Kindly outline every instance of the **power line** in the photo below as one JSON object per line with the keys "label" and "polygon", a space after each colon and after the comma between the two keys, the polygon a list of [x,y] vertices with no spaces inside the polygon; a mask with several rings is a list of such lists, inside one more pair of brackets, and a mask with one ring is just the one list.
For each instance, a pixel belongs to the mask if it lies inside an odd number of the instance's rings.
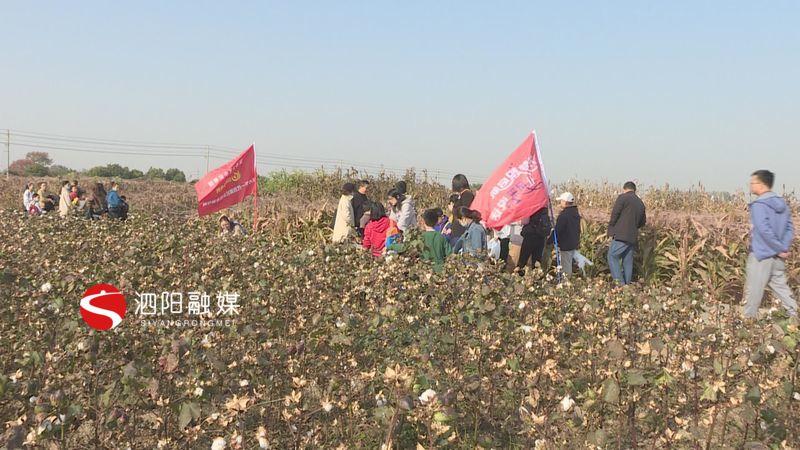
{"label": "power line", "polygon": [[24,141],[14,141],[14,144],[18,146],[34,149],[41,149],[58,150],[88,153],[105,154],[128,155],[157,156],[166,156],[173,157],[177,156],[192,157],[199,157],[206,156],[201,154],[177,153],[154,153],[146,152],[124,151],[101,150],[97,149],[89,149],[58,146],[51,146],[35,143],[31,143]]}
{"label": "power line", "polygon": [[[81,137],[29,131],[7,130],[8,135],[22,136],[22,141],[14,140],[15,145],[27,148],[36,148],[98,154],[177,157],[196,157],[228,160],[233,156],[241,153],[240,149],[224,146],[108,139]],[[344,168],[348,167],[366,172],[375,171],[397,174],[404,174],[409,168],[387,167],[383,165],[330,158],[299,157],[267,152],[257,152],[257,164],[262,165],[314,170],[330,166]],[[440,169],[424,169],[420,172],[440,178],[443,174],[456,173],[456,171]],[[485,176],[468,175],[472,179],[485,179]],[[171,150],[171,152],[160,152],[156,150]]]}
{"label": "power line", "polygon": [[119,140],[99,138],[92,138],[72,136],[17,130],[10,130],[11,134],[40,139],[84,143],[94,143],[112,146],[155,147],[174,148],[192,148],[197,149],[209,147],[233,151],[237,150],[236,148],[223,146],[203,144],[190,144],[176,143],[154,142],[130,140]]}

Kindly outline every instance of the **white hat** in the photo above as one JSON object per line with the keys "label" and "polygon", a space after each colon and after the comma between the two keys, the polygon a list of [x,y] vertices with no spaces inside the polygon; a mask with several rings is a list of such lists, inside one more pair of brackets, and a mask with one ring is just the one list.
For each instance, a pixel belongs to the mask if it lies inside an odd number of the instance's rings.
{"label": "white hat", "polygon": [[573,195],[569,192],[563,192],[556,200],[569,202],[570,203],[574,203],[575,199]]}

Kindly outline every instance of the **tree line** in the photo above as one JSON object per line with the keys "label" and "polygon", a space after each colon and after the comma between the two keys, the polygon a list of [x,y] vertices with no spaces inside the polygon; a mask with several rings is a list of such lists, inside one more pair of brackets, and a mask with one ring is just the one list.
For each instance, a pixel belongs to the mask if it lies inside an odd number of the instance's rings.
{"label": "tree line", "polygon": [[28,152],[24,158],[16,160],[9,165],[9,174],[24,176],[48,176],[61,177],[73,173],[80,173],[87,176],[91,176],[108,178],[133,179],[145,178],[150,179],[159,179],[168,181],[183,182],[187,181],[185,173],[177,168],[164,169],[152,167],[145,172],[138,169],[133,169],[114,163],[101,166],[97,166],[81,171],[74,170],[62,165],[55,164],[47,152]]}

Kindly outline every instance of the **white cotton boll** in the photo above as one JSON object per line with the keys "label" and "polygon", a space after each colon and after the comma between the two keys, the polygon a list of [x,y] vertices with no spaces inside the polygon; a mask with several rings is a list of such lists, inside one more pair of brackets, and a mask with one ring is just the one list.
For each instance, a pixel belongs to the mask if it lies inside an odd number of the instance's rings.
{"label": "white cotton boll", "polygon": [[563,412],[569,411],[572,407],[573,407],[575,403],[573,399],[568,394],[561,400],[560,404]]}
{"label": "white cotton boll", "polygon": [[793,398],[796,400],[800,401],[800,393],[796,392],[793,393]]}
{"label": "white cotton boll", "polygon": [[258,263],[260,262],[255,262],[253,265],[254,268],[258,268],[260,264]]}
{"label": "white cotton boll", "polygon": [[770,344],[766,347],[770,354],[774,354],[776,350],[774,346]]}
{"label": "white cotton boll", "polygon": [[249,385],[249,381],[247,380],[240,380],[239,384],[241,388],[242,387],[245,387]]}
{"label": "white cotton boll", "polygon": [[523,301],[519,303],[518,307],[520,310],[525,308],[526,306],[526,302]]}
{"label": "white cotton boll", "polygon": [[307,252],[308,256],[314,256],[315,254],[316,253],[312,250],[310,250]]}
{"label": "white cotton boll", "polygon": [[532,341],[527,341],[525,345],[526,350],[527,349],[531,349],[533,345]]}
{"label": "white cotton boll", "polygon": [[224,450],[226,446],[226,442],[224,438],[220,437],[214,438],[214,439],[212,443],[211,450]]}
{"label": "white cotton boll", "polygon": [[429,403],[433,401],[436,397],[436,393],[433,389],[428,389],[422,393],[419,397],[420,402],[424,405]]}
{"label": "white cotton boll", "polygon": [[49,282],[47,282],[41,285],[41,291],[45,293],[49,292],[52,288],[52,284]]}
{"label": "white cotton boll", "polygon": [[533,327],[528,325],[523,325],[519,328],[525,333],[529,333],[533,331]]}
{"label": "white cotton boll", "polygon": [[194,395],[197,397],[201,397],[203,395],[204,391],[202,387],[196,387],[194,391]]}
{"label": "white cotton boll", "polygon": [[329,412],[333,409],[334,405],[331,402],[327,401],[323,401],[322,404],[322,408],[325,412]]}

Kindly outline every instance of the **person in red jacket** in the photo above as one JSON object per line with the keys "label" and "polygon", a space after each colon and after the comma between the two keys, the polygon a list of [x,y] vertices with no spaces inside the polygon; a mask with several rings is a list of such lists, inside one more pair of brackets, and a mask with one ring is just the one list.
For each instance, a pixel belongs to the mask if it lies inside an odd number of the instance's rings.
{"label": "person in red jacket", "polygon": [[364,230],[364,236],[362,242],[362,246],[366,249],[370,250],[374,257],[380,257],[383,253],[385,248],[386,234],[389,224],[389,219],[386,215],[385,208],[379,203],[375,202],[370,205],[370,220]]}

